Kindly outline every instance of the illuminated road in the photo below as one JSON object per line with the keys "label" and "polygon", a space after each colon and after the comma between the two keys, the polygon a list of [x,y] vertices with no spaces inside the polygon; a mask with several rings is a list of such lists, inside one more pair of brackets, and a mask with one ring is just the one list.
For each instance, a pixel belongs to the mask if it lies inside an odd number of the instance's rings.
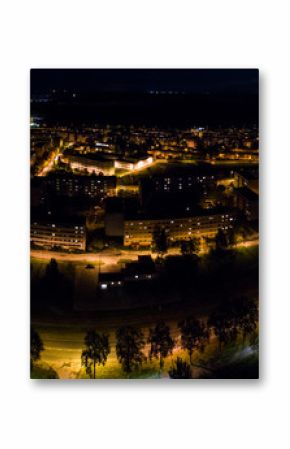
{"label": "illuminated road", "polygon": [[[157,257],[157,253],[153,253],[149,250],[127,250],[129,251],[124,250],[112,252],[106,252],[106,250],[100,253],[88,253],[76,254],[44,250],[39,250],[31,249],[31,257],[44,260],[49,260],[52,258],[64,262],[71,262],[88,263],[104,265],[116,265],[123,261],[132,260],[132,261],[137,260],[139,255],[150,255],[154,258]],[[251,247],[259,245],[259,238],[246,241],[231,245],[231,248],[236,248]],[[180,250],[177,246],[176,248],[169,248],[167,255],[180,255]],[[206,251],[202,252],[206,254]]]}
{"label": "illuminated road", "polygon": [[[116,265],[123,261],[131,260],[132,261],[137,260],[139,255],[150,255],[154,258],[158,255],[155,253],[153,253],[149,250],[129,251],[117,251],[113,253],[106,253],[105,251],[99,254],[95,253],[89,253],[75,254],[60,252],[44,250],[37,250],[31,249],[31,257],[38,259],[47,260],[54,258],[57,260],[64,262],[70,262],[89,263],[98,265],[99,263],[102,267],[105,265]],[[171,248],[167,253],[171,255],[176,254],[180,254],[180,248]]]}
{"label": "illuminated road", "polygon": [[54,165],[57,160],[59,153],[59,149],[55,149],[57,150],[51,150],[51,152],[45,164],[39,171],[37,175],[38,176],[47,176],[48,173],[53,169]]}
{"label": "illuminated road", "polygon": [[255,240],[251,240],[242,242],[232,245],[231,244],[231,248],[245,248],[257,246],[259,245],[259,239],[253,239]]}
{"label": "illuminated road", "polygon": [[136,174],[138,174],[143,171],[147,171],[145,170],[156,165],[157,163],[158,165],[158,161],[154,161],[150,163],[145,163],[140,165],[139,168],[136,168],[122,173],[117,176],[120,178]]}

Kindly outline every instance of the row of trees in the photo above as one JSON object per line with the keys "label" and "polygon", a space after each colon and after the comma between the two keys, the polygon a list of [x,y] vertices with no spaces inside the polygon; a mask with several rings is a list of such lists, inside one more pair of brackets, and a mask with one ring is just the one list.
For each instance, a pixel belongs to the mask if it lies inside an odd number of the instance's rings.
{"label": "row of trees", "polygon": [[[160,322],[152,329],[150,329],[147,341],[142,331],[131,326],[123,326],[117,329],[116,334],[116,352],[117,358],[122,367],[124,373],[129,374],[135,369],[141,366],[147,359],[144,353],[145,344],[150,343],[150,348],[148,356],[149,360],[158,359],[159,363],[159,376],[164,365],[164,360],[168,355],[172,354],[175,344],[174,340],[170,334],[170,328],[164,322]],[[96,377],[96,366],[104,366],[111,351],[108,335],[100,334],[93,330],[86,334],[84,342],[85,346],[81,356],[82,364],[86,369],[87,374],[94,378]]]}
{"label": "row of trees", "polygon": [[33,369],[35,364],[39,359],[40,361],[41,354],[44,350],[44,346],[42,340],[39,335],[35,330],[34,328],[31,328],[30,343],[30,364],[31,372]]}
{"label": "row of trees", "polygon": [[[222,309],[215,311],[206,322],[191,316],[178,323],[178,328],[180,332],[180,347],[187,352],[189,359],[189,364],[178,357],[168,372],[171,378],[190,378],[192,366],[201,366],[193,364],[193,355],[204,351],[212,334],[217,338],[219,352],[225,344],[236,342],[240,337],[244,346],[247,338],[255,335],[258,318],[258,310],[255,302],[243,297],[234,303],[225,305]],[[166,357],[171,356],[178,342],[172,337],[169,326],[161,320],[156,326],[150,329],[147,339],[141,329],[130,326],[122,326],[116,330],[116,355],[124,373],[128,375],[147,361],[158,360],[159,376],[161,375]],[[91,330],[86,333],[84,341],[84,347],[81,354],[81,363],[90,377],[95,379],[97,367],[106,364],[111,349],[108,335]],[[31,333],[31,352],[30,356],[31,370],[40,359],[44,346],[39,334],[32,328]],[[145,351],[146,345],[150,346],[146,356]]]}
{"label": "row of trees", "polygon": [[[165,229],[158,226],[154,230],[152,238],[152,249],[158,253],[158,254],[163,255],[167,253],[169,246],[169,242],[167,234]],[[180,250],[182,255],[189,255],[198,254],[200,250],[201,246],[201,242],[200,238],[195,237],[191,239],[185,240],[180,242]]]}
{"label": "row of trees", "polygon": [[[244,227],[240,223],[233,228],[226,231],[221,229],[219,229],[213,241],[214,247],[218,250],[224,250],[229,248],[237,242],[238,237],[243,235],[244,239],[246,231]],[[154,250],[161,255],[163,255],[167,253],[169,245],[168,237],[164,228],[156,227],[153,233],[153,243],[152,245]],[[186,240],[180,242],[180,250],[182,255],[198,255],[201,249],[201,238],[193,237],[192,239]]]}
{"label": "row of trees", "polygon": [[[224,345],[231,342],[236,342],[240,335],[244,346],[247,337],[253,335],[256,329],[258,317],[258,311],[255,302],[244,299],[240,299],[233,307],[229,306],[212,314],[207,323],[193,317],[188,318],[178,323],[181,337],[180,342],[181,348],[187,351],[189,358],[189,365],[179,358],[169,372],[170,377],[175,378],[179,377],[186,378],[193,365],[193,353],[198,352],[202,353],[209,342],[212,332],[217,339],[219,352]],[[116,330],[116,352],[117,358],[125,374],[131,373],[149,359],[150,363],[154,359],[158,360],[160,377],[163,368],[165,359],[172,354],[177,343],[171,335],[169,326],[162,321],[153,328],[149,329],[149,335],[147,340],[142,331],[131,326],[122,326]],[[86,335],[84,340],[85,346],[81,354],[82,366],[86,368],[86,372],[91,378],[96,378],[96,366],[105,365],[111,350],[108,335],[100,334],[91,329]],[[147,343],[149,347],[147,357],[144,351]]]}

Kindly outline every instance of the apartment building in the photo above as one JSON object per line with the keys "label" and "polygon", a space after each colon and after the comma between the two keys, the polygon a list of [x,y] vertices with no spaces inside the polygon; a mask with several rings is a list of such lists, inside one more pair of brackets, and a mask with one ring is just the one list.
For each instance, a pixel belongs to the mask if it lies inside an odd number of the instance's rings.
{"label": "apartment building", "polygon": [[30,236],[31,244],[46,249],[62,248],[68,250],[76,250],[85,251],[86,247],[86,231],[84,223],[79,221],[78,222],[70,223],[51,221],[39,221],[33,220],[31,224],[31,232]]}
{"label": "apartment building", "polygon": [[150,246],[153,240],[153,236],[156,229],[165,229],[169,240],[174,241],[188,240],[194,237],[214,237],[219,229],[227,230],[232,228],[236,219],[235,214],[228,212],[223,213],[215,213],[209,214],[205,213],[201,215],[181,218],[143,219],[124,220],[124,246]]}

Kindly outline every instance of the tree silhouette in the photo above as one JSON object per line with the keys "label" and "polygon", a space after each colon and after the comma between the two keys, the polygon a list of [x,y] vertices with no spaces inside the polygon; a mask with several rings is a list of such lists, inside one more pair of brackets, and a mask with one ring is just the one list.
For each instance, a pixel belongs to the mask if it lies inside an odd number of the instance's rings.
{"label": "tree silhouette", "polygon": [[51,259],[49,263],[46,267],[46,276],[47,280],[51,282],[55,282],[58,279],[59,275],[58,265],[56,259],[52,258]]}
{"label": "tree silhouette", "polygon": [[197,320],[192,317],[190,317],[177,324],[181,332],[181,345],[183,349],[187,350],[189,356],[190,362],[190,367],[192,364],[192,355],[194,350],[203,351],[205,346],[209,339],[209,333],[207,328],[201,321]]}
{"label": "tree silhouette", "polygon": [[222,345],[227,343],[231,341],[235,341],[238,335],[237,326],[232,314],[229,310],[224,309],[224,310],[215,311],[210,317],[208,321],[208,328],[212,328],[214,333],[218,340],[219,350],[222,351]]}
{"label": "tree silhouette", "polygon": [[181,247],[180,245],[181,253],[183,256],[196,254],[199,252],[200,248],[200,239],[198,238],[194,238],[187,241],[186,240],[181,242]]}
{"label": "tree silhouette", "polygon": [[258,351],[259,349],[259,333],[255,331],[250,336],[250,342],[249,342],[251,347],[254,351]]}
{"label": "tree silhouette", "polygon": [[82,352],[81,357],[82,366],[86,367],[86,373],[95,379],[96,375],[96,366],[105,365],[108,356],[110,352],[109,340],[107,335],[97,333],[93,330],[88,331],[84,339],[85,347]]}
{"label": "tree silhouette", "polygon": [[121,363],[123,369],[126,374],[130,373],[136,368],[142,365],[142,364],[146,359],[142,351],[145,345],[145,341],[143,333],[133,327],[129,326],[124,326],[117,329],[116,334],[117,343],[116,344],[116,352],[119,363]]}
{"label": "tree silhouette", "polygon": [[192,378],[190,365],[184,361],[179,357],[177,357],[177,359],[175,363],[175,366],[171,367],[168,373],[170,378],[173,379],[190,379]]}
{"label": "tree silhouette", "polygon": [[151,361],[153,357],[154,358],[159,359],[159,376],[161,375],[161,371],[164,365],[164,358],[171,354],[173,350],[175,343],[170,334],[170,328],[163,322],[159,322],[154,329],[150,329],[149,334],[148,343],[150,343],[150,349],[149,356]]}
{"label": "tree silhouette", "polygon": [[42,340],[37,332],[32,328],[31,327],[30,347],[30,361],[31,369],[32,371],[35,362],[39,360],[41,356],[40,355],[43,350],[44,350],[44,346]]}
{"label": "tree silhouette", "polygon": [[160,254],[164,254],[167,252],[168,246],[168,242],[165,229],[158,226],[156,227],[155,228],[153,234],[153,245],[155,249],[156,252]]}
{"label": "tree silhouette", "polygon": [[234,315],[236,322],[236,324],[240,330],[242,334],[242,342],[244,346],[247,336],[251,336],[255,331],[257,327],[258,315],[258,309],[255,301],[248,298],[243,297],[238,299],[235,304],[234,311]]}
{"label": "tree silhouette", "polygon": [[221,229],[219,229],[216,235],[215,239],[216,245],[216,249],[219,250],[223,250],[227,248],[229,244],[228,235]]}

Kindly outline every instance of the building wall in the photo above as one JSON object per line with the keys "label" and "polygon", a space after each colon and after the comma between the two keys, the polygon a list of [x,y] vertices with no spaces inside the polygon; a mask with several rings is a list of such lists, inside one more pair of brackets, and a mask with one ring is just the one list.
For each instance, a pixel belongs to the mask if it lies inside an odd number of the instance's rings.
{"label": "building wall", "polygon": [[66,155],[61,158],[62,162],[65,163],[70,164],[70,167],[74,170],[85,171],[89,173],[98,175],[98,174],[102,173],[107,176],[113,176],[115,173],[114,161],[99,161],[79,156]]}
{"label": "building wall", "polygon": [[204,176],[190,175],[186,176],[167,176],[161,177],[161,176],[151,179],[150,184],[152,189],[157,192],[163,192],[172,193],[182,191],[191,191],[197,185],[203,185],[214,184],[216,180],[214,175],[202,175]]}
{"label": "building wall", "polygon": [[45,223],[33,222],[31,225],[31,233],[30,237],[31,243],[40,246],[50,249],[56,246],[61,247],[65,249],[76,250],[80,250],[85,251],[86,247],[86,231],[84,225],[68,225],[52,223]]}
{"label": "building wall", "polygon": [[259,209],[258,198],[255,202],[255,200],[251,200],[242,194],[238,192],[237,191],[236,198],[236,204],[237,208],[241,210],[244,214],[246,218],[248,221],[257,220],[259,217]]}
{"label": "building wall", "polygon": [[97,177],[91,176],[62,176],[58,176],[48,177],[45,181],[48,187],[52,189],[56,193],[60,195],[66,195],[71,197],[80,195],[87,196],[93,198],[100,198],[102,199],[107,196],[114,196],[116,193],[116,178],[112,176],[112,177],[101,176]]}
{"label": "building wall", "polygon": [[124,216],[122,212],[107,212],[105,216],[104,225],[105,223],[105,232],[106,236],[111,237],[122,237],[124,234]]}
{"label": "building wall", "polygon": [[188,240],[194,237],[203,236],[214,237],[220,227],[221,228],[226,230],[232,228],[235,220],[235,215],[228,213],[225,214],[217,214],[205,216],[199,216],[174,219],[148,220],[126,220],[124,223],[124,246],[140,245],[141,246],[150,246],[152,243],[154,230],[159,227],[165,229],[169,239],[173,241],[184,240]]}
{"label": "building wall", "polygon": [[251,179],[246,177],[239,173],[235,172],[234,176],[235,182],[235,187],[237,188],[241,188],[246,187],[253,191],[253,192],[258,194],[259,192],[259,179],[257,178]]}

